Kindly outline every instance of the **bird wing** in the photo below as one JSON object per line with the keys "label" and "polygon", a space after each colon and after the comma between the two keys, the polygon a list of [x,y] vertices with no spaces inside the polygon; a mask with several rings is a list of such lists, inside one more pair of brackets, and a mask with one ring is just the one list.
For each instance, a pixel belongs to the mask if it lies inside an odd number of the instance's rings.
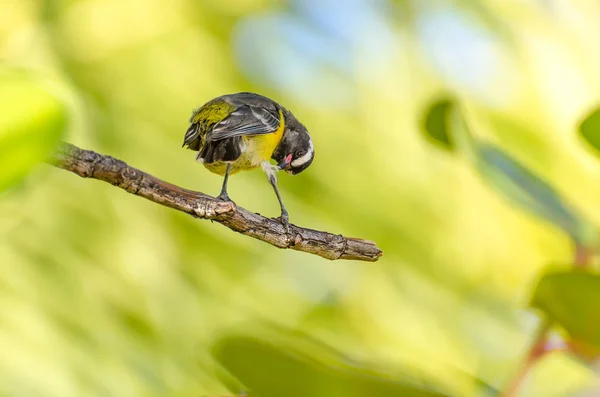
{"label": "bird wing", "polygon": [[237,93],[239,94],[226,95],[213,99],[198,109],[194,111],[190,119],[191,124],[185,134],[183,146],[198,151],[209,141],[219,141],[229,138],[238,136],[267,134],[276,132],[283,121],[282,113],[272,101],[265,97],[251,93]]}
{"label": "bird wing", "polygon": [[219,97],[208,102],[199,108],[194,110],[190,118],[190,125],[185,134],[183,146],[187,146],[191,149],[198,151],[204,144],[207,135],[215,125],[222,121],[238,107],[226,101]]}
{"label": "bird wing", "polygon": [[230,138],[235,136],[250,135],[259,135],[273,133],[277,131],[280,126],[280,115],[275,109],[271,110],[259,106],[245,105],[241,105],[221,121],[214,125],[211,134],[210,139],[215,141]]}

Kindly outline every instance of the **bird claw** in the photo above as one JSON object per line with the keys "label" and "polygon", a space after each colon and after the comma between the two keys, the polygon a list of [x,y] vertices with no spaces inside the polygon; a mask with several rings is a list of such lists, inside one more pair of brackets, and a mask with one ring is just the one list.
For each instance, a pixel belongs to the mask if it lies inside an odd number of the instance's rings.
{"label": "bird claw", "polygon": [[228,202],[232,202],[232,200],[231,200],[226,192],[221,192],[216,198],[222,201]]}
{"label": "bird claw", "polygon": [[289,217],[288,213],[282,213],[277,219],[281,222],[284,228],[286,233],[288,233],[290,232],[289,221]]}

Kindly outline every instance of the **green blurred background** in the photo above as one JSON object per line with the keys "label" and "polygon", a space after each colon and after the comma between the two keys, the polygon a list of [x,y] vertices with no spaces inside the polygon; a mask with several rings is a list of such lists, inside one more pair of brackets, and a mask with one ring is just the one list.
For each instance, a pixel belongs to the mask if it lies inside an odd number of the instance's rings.
{"label": "green blurred background", "polygon": [[[574,131],[600,97],[600,3],[590,0],[81,0],[0,0],[0,124],[21,123],[34,135],[0,140],[0,181],[6,184],[0,203],[0,396],[230,396],[250,388],[235,381],[239,362],[248,379],[280,380],[290,390],[281,397],[300,395],[293,383],[302,373],[267,365],[260,349],[235,349],[237,338],[269,341],[281,352],[296,349],[314,360],[302,364],[313,369],[346,365],[357,371],[395,380],[418,379],[457,396],[483,395],[479,381],[501,389],[519,368],[538,319],[527,307],[532,288],[543,269],[567,267],[572,259],[572,243],[562,232],[514,207],[489,187],[467,160],[431,143],[423,134],[422,119],[431,103],[449,92],[459,94],[468,110],[474,133],[497,145],[554,185],[591,220],[600,220],[600,164]],[[303,253],[279,249],[125,193],[102,182],[84,179],[37,162],[49,153],[68,120],[62,139],[86,149],[108,154],[176,185],[217,195],[222,180],[194,162],[194,152],[180,148],[191,111],[215,96],[250,90],[274,98],[292,111],[309,129],[317,148],[314,164],[298,177],[281,176],[279,184],[293,224],[376,241],[385,254],[377,263],[330,261]],[[553,353],[538,364],[521,389],[521,396],[567,396],[595,382],[593,372],[562,353]],[[278,216],[278,203],[262,171],[252,171],[233,176],[228,193],[239,205],[267,216]],[[329,381],[307,370],[301,383],[318,388]],[[388,395],[351,388],[342,394],[348,397]],[[227,345],[214,359],[215,343]]]}

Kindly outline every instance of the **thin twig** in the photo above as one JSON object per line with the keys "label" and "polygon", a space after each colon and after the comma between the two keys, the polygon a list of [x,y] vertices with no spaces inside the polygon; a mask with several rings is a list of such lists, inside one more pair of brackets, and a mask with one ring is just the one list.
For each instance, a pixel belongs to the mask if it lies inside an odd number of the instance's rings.
{"label": "thin twig", "polygon": [[159,204],[205,219],[209,219],[222,224],[232,230],[268,243],[279,248],[288,248],[318,255],[329,260],[341,259],[371,261],[377,261],[383,253],[375,243],[367,240],[352,238],[290,225],[289,233],[286,233],[282,223],[275,219],[267,218],[239,207],[230,202],[225,202],[199,192],[190,191],[163,181],[114,158],[79,148],[67,143],[62,143],[49,163],[72,172],[82,177],[98,179]]}
{"label": "thin twig", "polygon": [[575,242],[575,256],[574,267],[581,269],[587,269],[592,265],[592,261],[594,254],[593,250],[580,244],[577,242]]}
{"label": "thin twig", "polygon": [[[533,342],[529,350],[525,361],[516,375],[501,393],[500,397],[512,397],[516,395],[522,383],[533,367],[542,356],[551,351],[560,350],[549,347],[547,342],[549,333],[552,327],[552,323],[549,318],[544,318],[537,331]],[[584,269],[589,267],[593,258],[593,253],[590,249],[574,242],[574,255],[573,266],[576,268]],[[569,344],[567,344],[562,350],[570,348]]]}
{"label": "thin twig", "polygon": [[544,319],[537,331],[532,344],[525,360],[521,367],[515,376],[499,396],[504,397],[512,397],[516,395],[522,384],[532,368],[541,357],[550,351],[547,347],[547,343],[548,333],[551,328],[551,324],[548,320]]}

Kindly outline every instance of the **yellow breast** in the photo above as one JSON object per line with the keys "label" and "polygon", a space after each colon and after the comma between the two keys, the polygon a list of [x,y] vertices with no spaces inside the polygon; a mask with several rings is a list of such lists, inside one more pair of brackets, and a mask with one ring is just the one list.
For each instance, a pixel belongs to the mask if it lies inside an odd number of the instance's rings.
{"label": "yellow breast", "polygon": [[[261,162],[268,161],[282,138],[285,127],[285,121],[281,109],[279,115],[280,124],[278,129],[273,133],[258,135],[242,136],[246,147],[239,158],[232,162],[232,168],[230,174],[234,174],[240,171],[253,169],[260,165]],[[227,168],[227,163],[223,162],[217,162],[209,164],[203,164],[208,170],[219,175],[224,175]]]}

